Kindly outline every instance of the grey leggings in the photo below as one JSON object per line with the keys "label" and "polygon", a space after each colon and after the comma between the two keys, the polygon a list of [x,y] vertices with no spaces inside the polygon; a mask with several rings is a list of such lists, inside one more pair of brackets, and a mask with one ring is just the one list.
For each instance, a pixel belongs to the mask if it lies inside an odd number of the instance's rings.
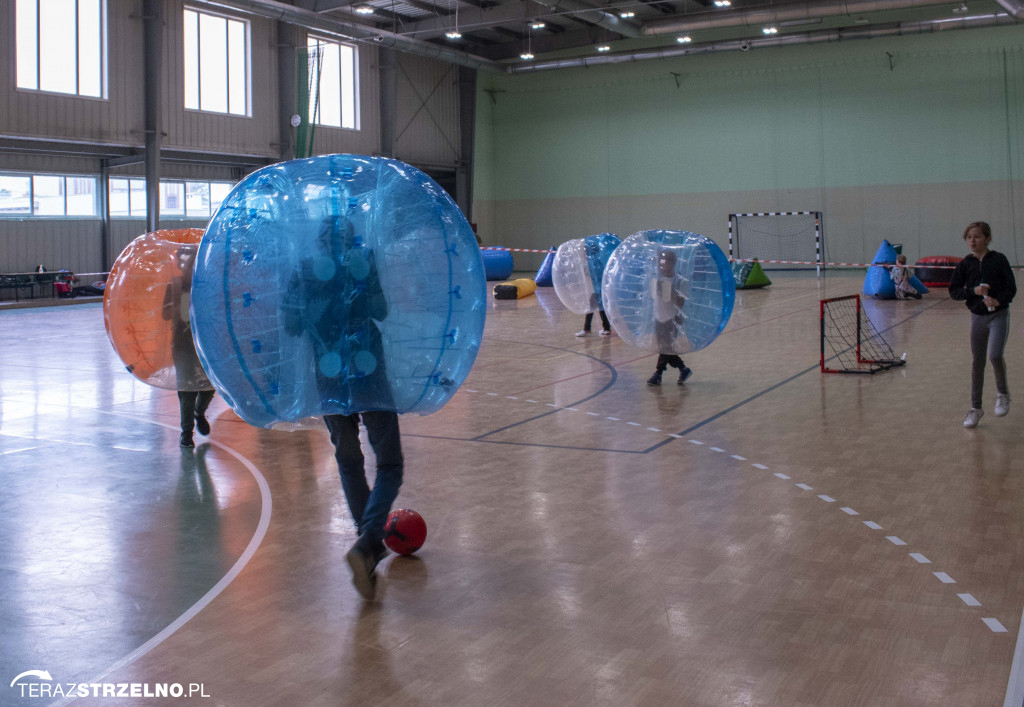
{"label": "grey leggings", "polygon": [[986,355],[991,362],[995,377],[997,392],[1001,394],[1008,394],[1004,350],[1009,330],[1009,309],[1003,309],[993,313],[981,315],[972,313],[970,335],[972,355],[972,389],[971,394],[972,408],[981,409],[982,401]]}

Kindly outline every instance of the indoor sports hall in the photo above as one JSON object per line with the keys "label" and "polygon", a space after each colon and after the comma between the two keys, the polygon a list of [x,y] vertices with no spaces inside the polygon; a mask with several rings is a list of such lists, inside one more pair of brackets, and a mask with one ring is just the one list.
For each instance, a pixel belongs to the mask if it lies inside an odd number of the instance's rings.
{"label": "indoor sports hall", "polygon": [[[992,297],[1024,263],[1024,0],[11,0],[0,10],[0,306],[0,705],[458,706],[463,707],[1024,707],[1024,304]],[[352,555],[361,542],[328,430],[318,417],[359,410],[398,416],[405,473],[394,505],[424,518],[427,538],[412,555]],[[972,398],[974,321],[1006,322],[1005,385],[987,362],[980,406]],[[1004,282],[965,283],[953,300],[945,283],[994,253],[1006,263]],[[186,411],[179,344],[215,393],[208,410],[197,394]],[[573,242],[582,307],[559,288],[558,261]],[[368,380],[391,400],[356,408],[351,388]],[[165,361],[146,368],[121,345],[146,341]],[[365,415],[360,440],[372,481],[376,461]],[[712,269],[683,277],[694,244]],[[427,358],[434,366],[401,379],[394,371]],[[225,382],[234,374],[253,383],[252,400]],[[610,245],[595,270],[591,237]],[[397,402],[416,377],[415,403]]]}

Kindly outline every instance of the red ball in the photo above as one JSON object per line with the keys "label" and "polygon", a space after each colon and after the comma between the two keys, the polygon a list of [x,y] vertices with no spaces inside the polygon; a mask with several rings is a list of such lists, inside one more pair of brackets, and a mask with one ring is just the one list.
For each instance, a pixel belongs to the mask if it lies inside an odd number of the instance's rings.
{"label": "red ball", "polygon": [[384,531],[384,541],[388,548],[400,555],[407,556],[417,551],[424,543],[427,533],[426,523],[420,514],[410,509],[396,509],[391,512],[386,521]]}

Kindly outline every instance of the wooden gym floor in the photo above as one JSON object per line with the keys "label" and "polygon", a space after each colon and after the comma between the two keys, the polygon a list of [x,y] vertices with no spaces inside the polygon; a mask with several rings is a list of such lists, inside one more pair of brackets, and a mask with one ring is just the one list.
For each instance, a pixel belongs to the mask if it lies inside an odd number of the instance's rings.
{"label": "wooden gym floor", "polygon": [[[866,301],[871,316],[897,353],[907,352],[907,367],[866,377],[819,373],[818,300],[859,292],[863,272],[811,276],[774,273],[771,288],[741,292],[730,325],[710,348],[684,357],[695,374],[680,388],[671,369],[661,388],[645,386],[656,358],[615,338],[574,338],[583,318],[566,312],[549,287],[522,301],[491,302],[483,346],[470,377],[446,408],[431,417],[402,417],[406,478],[397,506],[419,510],[430,532],[419,555],[383,562],[377,601],[363,602],[352,588],[343,555],[354,539],[325,430],[275,432],[248,427],[217,398],[211,411],[213,434],[195,450],[179,450],[176,395],[137,383],[121,366],[106,339],[99,304],[0,312],[0,683],[0,704],[41,704],[77,683],[203,686],[197,699],[81,698],[76,704],[335,705],[872,705],[1001,705],[1007,696],[1024,598],[1024,472],[1020,429],[1024,411],[1019,302],[1006,355],[1015,407],[1005,419],[993,416],[994,383],[988,372],[985,416],[976,431],[961,428],[969,403],[968,312],[940,290],[918,301]],[[48,671],[51,679],[20,677],[29,670]]]}

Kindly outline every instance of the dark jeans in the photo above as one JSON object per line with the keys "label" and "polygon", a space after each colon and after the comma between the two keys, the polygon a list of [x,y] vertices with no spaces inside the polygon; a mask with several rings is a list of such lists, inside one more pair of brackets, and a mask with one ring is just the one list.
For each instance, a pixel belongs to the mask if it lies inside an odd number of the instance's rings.
{"label": "dark jeans", "polygon": [[180,415],[180,424],[183,432],[192,432],[194,428],[196,415],[203,415],[209,406],[215,394],[215,390],[207,390],[203,391],[178,391]]}
{"label": "dark jeans", "polygon": [[995,379],[998,394],[1008,394],[1004,350],[1009,331],[1009,309],[1004,309],[993,313],[980,315],[972,313],[971,318],[970,338],[972,353],[972,408],[981,409],[986,357],[991,361]]}
{"label": "dark jeans", "polygon": [[[589,312],[585,315],[584,330],[587,331],[591,331],[594,312]],[[602,322],[603,329],[610,331],[611,329],[609,321],[604,310],[599,310],[600,317]]]}
{"label": "dark jeans", "polygon": [[[377,542],[383,538],[385,521],[397,496],[403,480],[404,461],[401,449],[400,434],[397,414],[389,411],[372,411],[348,415],[325,415],[324,420],[330,434],[347,503],[360,535]],[[377,460],[376,480],[371,492],[367,482],[359,436],[360,417],[367,430],[369,441]]]}
{"label": "dark jeans", "polygon": [[671,366],[683,371],[685,365],[681,357],[675,354],[659,354],[656,366],[656,373],[664,373],[668,366]]}

